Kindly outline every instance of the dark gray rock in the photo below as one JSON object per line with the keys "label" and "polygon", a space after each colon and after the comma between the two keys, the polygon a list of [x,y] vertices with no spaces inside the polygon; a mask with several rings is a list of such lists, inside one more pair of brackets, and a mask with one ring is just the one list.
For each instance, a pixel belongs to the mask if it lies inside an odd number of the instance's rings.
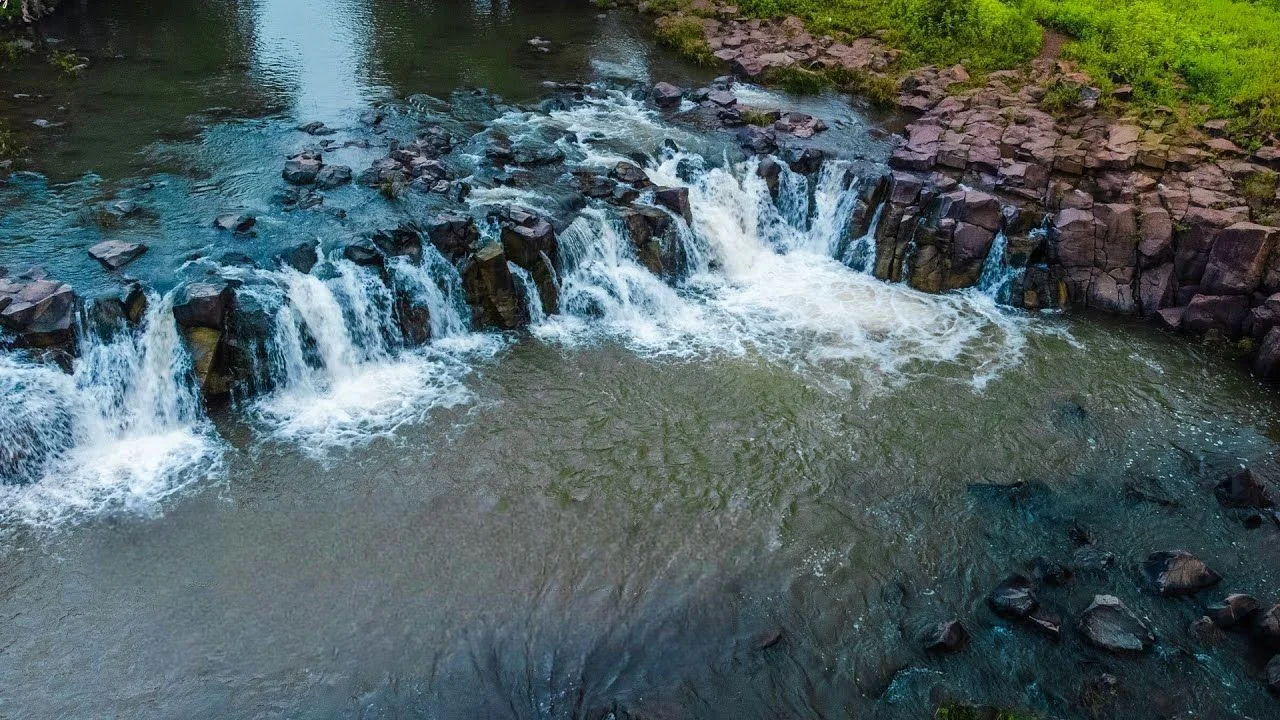
{"label": "dark gray rock", "polygon": [[1015,619],[1024,618],[1034,611],[1038,606],[1038,601],[1031,582],[1027,577],[1019,574],[1010,576],[1000,583],[987,597],[987,603],[995,613],[1003,617]]}
{"label": "dark gray rock", "polygon": [[955,652],[964,648],[969,639],[969,634],[962,624],[957,620],[949,620],[938,623],[921,639],[925,650],[935,652]]}
{"label": "dark gray rock", "polygon": [[443,214],[435,217],[427,227],[427,237],[432,244],[448,261],[456,263],[471,252],[479,239],[479,232],[473,219],[469,216],[458,214]]}
{"label": "dark gray rock", "polygon": [[1221,628],[1234,628],[1247,622],[1253,618],[1261,608],[1257,599],[1250,595],[1237,593],[1226,596],[1221,603],[1209,606],[1206,610],[1206,615],[1217,626]]}
{"label": "dark gray rock", "polygon": [[1148,625],[1129,610],[1118,598],[1108,595],[1096,595],[1093,601],[1079,618],[1079,629],[1089,642],[1099,648],[1113,652],[1139,652],[1147,650],[1155,644],[1156,638]]}
{"label": "dark gray rock", "polygon": [[1224,476],[1215,487],[1214,494],[1220,505],[1229,508],[1250,508],[1259,509],[1272,507],[1274,503],[1270,493],[1265,485],[1259,482],[1248,468],[1243,468],[1231,472]]}
{"label": "dark gray rock", "polygon": [[176,293],[173,305],[173,314],[178,326],[186,328],[201,327],[219,330],[225,329],[226,319],[234,300],[234,291],[226,282],[193,282],[180,287]]}
{"label": "dark gray rock", "polygon": [[478,250],[462,262],[460,269],[469,304],[472,308],[473,324],[478,328],[516,329],[528,323],[528,317],[507,263],[507,259],[502,245],[492,241]]}
{"label": "dark gray rock", "polygon": [[371,240],[362,239],[353,242],[344,247],[342,256],[356,265],[381,268],[385,265],[385,258]]}
{"label": "dark gray rock", "polygon": [[664,109],[672,109],[678,107],[682,99],[683,93],[679,87],[665,82],[658,82],[651,91],[651,97],[657,106]]}
{"label": "dark gray rock", "polygon": [[297,185],[309,185],[314,183],[323,165],[321,154],[303,152],[290,157],[286,162],[282,175],[286,182]]}
{"label": "dark gray rock", "polygon": [[333,189],[351,183],[353,178],[353,172],[350,167],[341,165],[324,165],[317,174],[315,178],[315,185],[323,189]]}
{"label": "dark gray rock", "polygon": [[625,183],[640,189],[645,188],[652,184],[645,171],[637,165],[624,161],[620,161],[613,169],[610,174],[610,177],[620,182]]}
{"label": "dark gray rock", "polygon": [[240,213],[224,213],[216,217],[213,223],[214,227],[224,231],[236,233],[247,233],[256,225],[256,219],[253,215]]}
{"label": "dark gray rock", "polygon": [[1143,571],[1149,583],[1162,595],[1191,594],[1217,584],[1223,578],[1197,557],[1184,551],[1162,551],[1151,554],[1143,564]]}
{"label": "dark gray rock", "polygon": [[667,208],[681,217],[687,224],[692,225],[692,213],[688,188],[678,187],[655,187],[654,192],[654,202]]}
{"label": "dark gray rock", "polygon": [[282,266],[290,267],[304,274],[310,273],[319,260],[317,241],[307,241],[288,248],[277,255],[277,262]]}

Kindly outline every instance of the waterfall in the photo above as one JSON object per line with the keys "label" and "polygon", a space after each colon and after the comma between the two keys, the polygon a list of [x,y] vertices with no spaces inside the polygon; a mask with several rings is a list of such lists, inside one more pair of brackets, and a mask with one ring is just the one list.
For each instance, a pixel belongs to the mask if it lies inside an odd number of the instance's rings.
{"label": "waterfall", "polygon": [[522,294],[531,325],[539,325],[547,319],[536,284],[528,272],[523,268],[513,262],[508,261],[507,266]]}
{"label": "waterfall", "polygon": [[1009,265],[1006,258],[1008,240],[1005,232],[1001,230],[995,237],[982,269],[977,285],[977,289],[997,302],[1006,304],[1010,302],[1012,290],[1024,272],[1024,268],[1014,268]]}
{"label": "waterfall", "polygon": [[841,259],[844,264],[858,271],[869,274],[874,273],[877,259],[876,236],[880,220],[886,204],[882,202],[874,211],[872,218],[867,230],[862,236],[851,241],[846,248]]}
{"label": "waterfall", "polygon": [[93,332],[82,332],[80,353],[69,374],[44,365],[29,364],[7,357],[0,361],[0,482],[23,484],[0,487],[0,515],[13,514],[36,524],[56,521],[72,515],[119,509],[151,511],[158,502],[219,465],[221,446],[211,438],[197,392],[190,380],[190,362],[172,317],[172,296],[151,299],[150,309],[137,331],[122,329],[106,341]]}
{"label": "waterfall", "polygon": [[470,313],[460,275],[455,267],[445,259],[433,245],[424,242],[422,264],[415,264],[404,258],[398,258],[389,265],[396,278],[406,284],[415,300],[429,308],[432,339],[439,339],[459,336],[470,332]]}

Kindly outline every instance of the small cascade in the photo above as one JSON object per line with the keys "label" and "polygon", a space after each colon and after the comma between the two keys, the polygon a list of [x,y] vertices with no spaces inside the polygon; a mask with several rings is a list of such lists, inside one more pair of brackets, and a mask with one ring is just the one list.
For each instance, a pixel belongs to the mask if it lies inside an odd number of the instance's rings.
{"label": "small cascade", "polygon": [[844,264],[858,271],[869,274],[874,273],[877,259],[876,237],[880,220],[882,216],[886,203],[881,203],[875,210],[867,230],[861,237],[853,239],[846,247],[841,259]]}
{"label": "small cascade", "polygon": [[138,330],[131,332],[123,326],[106,341],[93,332],[82,333],[81,350],[69,375],[49,366],[28,364],[6,357],[0,363],[0,484],[11,484],[0,492],[0,514],[13,513],[35,523],[56,521],[70,515],[117,509],[145,510],[192,481],[194,476],[218,466],[220,446],[210,437],[197,392],[190,379],[190,361],[173,320],[171,296],[156,298]]}
{"label": "small cascade", "polygon": [[538,325],[546,321],[546,316],[537,286],[530,274],[523,268],[513,262],[508,261],[507,266],[521,292],[531,325]]}
{"label": "small cascade", "polygon": [[1002,229],[994,238],[991,248],[985,261],[976,287],[981,292],[1001,304],[1009,304],[1012,298],[1012,294],[1025,272],[1025,268],[1014,268],[1008,262],[1007,257],[1008,237]]}
{"label": "small cascade", "polygon": [[471,331],[470,314],[461,278],[456,268],[443,257],[433,245],[424,242],[422,263],[415,264],[403,258],[396,259],[390,266],[393,273],[411,292],[415,300],[429,308],[432,338],[439,339],[463,335]]}

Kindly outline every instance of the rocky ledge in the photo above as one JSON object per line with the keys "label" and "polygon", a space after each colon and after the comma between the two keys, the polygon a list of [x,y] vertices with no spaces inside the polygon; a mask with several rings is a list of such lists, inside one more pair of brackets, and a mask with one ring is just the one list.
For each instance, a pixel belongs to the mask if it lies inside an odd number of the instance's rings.
{"label": "rocky ledge", "polygon": [[843,71],[843,76],[909,115],[900,146],[889,159],[893,172],[866,195],[869,204],[888,198],[875,232],[877,276],[935,293],[975,285],[998,235],[1006,239],[1004,262],[1016,271],[1001,300],[1025,308],[1074,308],[1145,317],[1171,330],[1193,335],[1218,334],[1253,355],[1255,373],[1280,377],[1280,229],[1280,145],[1274,137],[1257,138],[1254,146],[1242,147],[1225,137],[1228,122],[1216,119],[1188,128],[1169,107],[1141,113],[1127,105],[1132,88],[1117,86],[1107,98],[1068,62],[1040,58],[1021,69],[991,73],[979,85],[963,66],[919,68],[893,81],[900,54],[875,36],[843,41],[810,33],[800,18],[742,19],[736,6],[699,0],[677,16],[700,24],[711,53],[741,76],[766,78],[779,70]]}

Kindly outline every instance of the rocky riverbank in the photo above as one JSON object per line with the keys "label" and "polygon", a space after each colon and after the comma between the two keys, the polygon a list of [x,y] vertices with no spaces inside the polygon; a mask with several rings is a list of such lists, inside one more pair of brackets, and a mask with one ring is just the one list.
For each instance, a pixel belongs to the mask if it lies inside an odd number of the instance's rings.
{"label": "rocky riverbank", "polygon": [[1189,127],[1171,107],[1142,112],[1126,104],[1132,89],[1118,86],[1106,97],[1069,63],[1045,56],[1018,70],[994,72],[977,81],[963,66],[918,68],[904,74],[897,66],[901,54],[876,37],[840,40],[810,33],[798,17],[767,21],[741,18],[735,6],[700,0],[683,12],[659,17],[659,28],[676,24],[700,28],[711,55],[740,77],[794,81],[796,77],[842,77],[844,86],[893,105],[911,116],[890,162],[895,171],[874,195],[890,199],[876,230],[876,276],[935,293],[975,285],[997,236],[1004,236],[1006,263],[1015,271],[1004,301],[1029,308],[1063,307],[1145,317],[1172,330],[1193,335],[1218,334],[1254,356],[1254,371],[1268,377],[1280,376],[1280,331],[1274,332],[1280,289],[1280,187],[1280,148],[1273,137],[1260,137],[1244,148],[1226,137],[1227,123],[1218,119]]}

